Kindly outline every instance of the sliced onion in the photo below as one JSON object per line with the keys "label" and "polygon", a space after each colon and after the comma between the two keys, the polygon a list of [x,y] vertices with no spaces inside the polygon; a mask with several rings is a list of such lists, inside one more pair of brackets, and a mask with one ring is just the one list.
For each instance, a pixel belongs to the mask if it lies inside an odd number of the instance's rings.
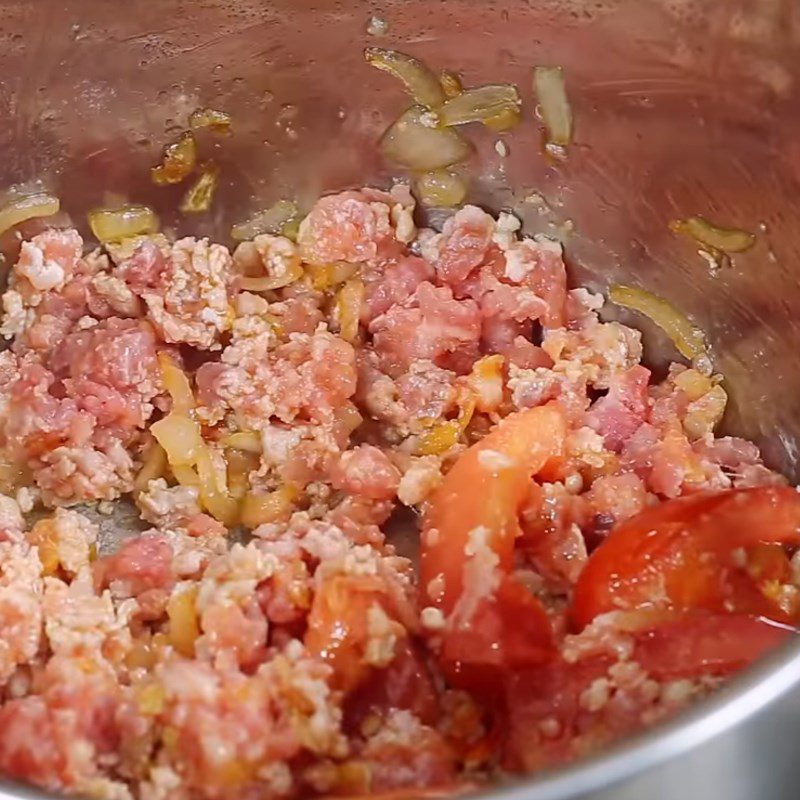
{"label": "sliced onion", "polygon": [[262,451],[261,439],[257,433],[252,431],[242,431],[231,434],[220,441],[225,447],[245,451],[249,453],[260,454]]}
{"label": "sliced onion", "polygon": [[153,210],[146,206],[134,205],[127,205],[117,208],[107,208],[95,209],[87,213],[88,221],[93,234],[101,242],[119,242],[128,238],[157,232],[159,228],[158,218]]}
{"label": "sliced onion", "polygon": [[173,475],[180,485],[191,487],[199,487],[199,478],[196,471],[193,467],[184,465],[170,465],[170,469]]}
{"label": "sliced onion", "polygon": [[166,237],[161,233],[152,233],[133,236],[117,241],[110,241],[104,242],[104,248],[114,263],[118,264],[125,260],[130,259],[144,242],[150,242],[155,245],[163,253],[168,253],[170,248],[170,244]]}
{"label": "sliced onion", "polygon": [[164,449],[170,466],[190,466],[195,464],[204,445],[199,424],[194,420],[184,415],[176,413],[171,413],[150,426],[150,431]]}
{"label": "sliced onion", "polygon": [[206,212],[210,209],[218,182],[219,168],[214,164],[207,164],[195,182],[187,191],[179,207],[183,213],[201,213]]}
{"label": "sliced onion", "polygon": [[710,391],[715,385],[713,379],[709,376],[704,375],[693,369],[686,369],[676,375],[673,379],[675,386],[685,394],[689,402],[693,402],[699,399]]}
{"label": "sliced onion", "polygon": [[251,487],[250,480],[251,473],[259,469],[260,461],[260,453],[255,453],[239,449],[235,449],[228,447],[225,452],[225,459],[227,467],[227,475],[228,493],[239,501],[249,492]]}
{"label": "sliced onion", "polygon": [[0,236],[11,228],[30,219],[50,216],[57,213],[60,208],[59,199],[52,195],[42,192],[24,196],[18,196],[11,200],[0,208]]}
{"label": "sliced onion", "polygon": [[268,494],[247,494],[243,499],[241,511],[241,524],[250,529],[254,529],[260,525],[288,519],[294,510],[294,502],[298,495],[297,489],[292,484],[288,484]]}
{"label": "sliced onion", "polygon": [[463,391],[457,401],[459,407],[458,422],[464,432],[471,421],[475,411],[476,405],[475,399],[471,391]]}
{"label": "sliced onion", "polygon": [[419,437],[415,450],[415,455],[439,455],[445,453],[458,443],[461,433],[461,427],[456,420],[449,420],[436,424]]}
{"label": "sliced onion", "polygon": [[459,415],[457,419],[444,421],[435,425],[419,437],[415,451],[417,455],[440,455],[451,449],[459,440],[472,418],[476,405],[471,393],[465,393],[459,401]]}
{"label": "sliced onion", "polygon": [[511,108],[509,107],[498,114],[489,118],[483,120],[483,124],[491,130],[498,133],[502,133],[510,130],[517,126],[521,121],[522,116],[520,108]]}
{"label": "sliced onion", "polygon": [[465,160],[472,154],[472,146],[457,131],[446,127],[436,127],[435,118],[431,124],[424,115],[432,113],[419,106],[414,106],[402,114],[389,128],[382,137],[380,145],[383,153],[390,160],[408,168],[425,172],[446,167]]}
{"label": "sliced onion", "polygon": [[364,54],[366,61],[371,65],[390,74],[402,82],[415,102],[430,108],[436,108],[442,104],[446,98],[444,90],[437,76],[422,62],[402,52],[380,48],[372,47],[365,49]]}
{"label": "sliced onion", "polygon": [[172,411],[181,414],[189,416],[195,407],[195,400],[188,376],[179,368],[168,354],[162,352],[157,355],[162,379],[165,388],[170,395],[172,402]]}
{"label": "sliced onion", "polygon": [[466,181],[458,174],[450,170],[436,170],[419,175],[415,181],[416,191],[422,204],[431,207],[454,207],[462,204],[466,196],[468,187]]}
{"label": "sliced onion", "polygon": [[216,469],[210,450],[204,445],[199,453],[196,466],[199,479],[200,498],[205,509],[216,519],[229,527],[236,524],[239,518],[239,503],[227,492],[226,475],[222,474]]}
{"label": "sliced onion", "polygon": [[704,365],[710,363],[705,337],[702,331],[697,327],[683,314],[662,298],[643,289],[622,285],[615,285],[610,288],[608,295],[610,300],[616,304],[643,314],[649,318],[668,335],[679,352],[686,358]]}
{"label": "sliced onion", "polygon": [[59,533],[52,519],[45,518],[37,521],[29,532],[27,537],[29,544],[36,547],[43,575],[48,576],[55,575],[61,565],[59,549]]}
{"label": "sliced onion", "polygon": [[446,126],[460,125],[472,122],[490,120],[509,113],[518,112],[521,101],[516,87],[510,84],[501,84],[484,86],[466,90],[444,103],[437,112],[440,123]]}
{"label": "sliced onion", "polygon": [[187,589],[175,591],[168,601],[166,610],[169,621],[169,641],[176,652],[187,658],[194,658],[194,644],[200,633],[195,604],[198,591],[198,586],[191,586]]}
{"label": "sliced onion", "polygon": [[449,99],[456,97],[463,91],[463,86],[460,78],[458,74],[449,70],[442,70],[439,79],[440,83],[446,98]]}
{"label": "sliced onion", "polygon": [[284,338],[286,331],[281,317],[277,315],[268,313],[263,316],[269,324],[275,336],[281,339]]}
{"label": "sliced onion", "polygon": [[232,123],[231,115],[226,112],[210,108],[201,108],[192,112],[189,118],[189,127],[194,130],[204,128],[209,128],[216,132],[228,132]]}
{"label": "sliced onion", "polygon": [[240,277],[239,282],[240,288],[246,291],[253,292],[257,292],[270,291],[287,286],[300,279],[303,275],[303,270],[299,263],[290,265],[284,274],[275,276],[253,277]]}
{"label": "sliced onion", "polygon": [[167,456],[165,450],[157,441],[153,441],[151,445],[146,452],[142,466],[137,475],[135,481],[135,488],[138,493],[146,490],[151,480],[155,480],[163,476],[167,467]]}
{"label": "sliced onion", "polygon": [[133,695],[135,699],[137,712],[145,717],[156,717],[163,711],[166,698],[166,691],[162,685],[154,681],[138,683]]}
{"label": "sliced onion", "polygon": [[730,229],[717,226],[702,217],[696,216],[683,220],[677,220],[670,223],[671,230],[689,236],[699,244],[714,251],[721,251],[725,253],[737,253],[745,251],[753,245],[756,239],[754,234],[738,229]]}
{"label": "sliced onion", "polygon": [[346,281],[337,294],[336,301],[336,307],[340,328],[339,336],[348,342],[355,342],[358,336],[361,310],[365,289],[363,282],[359,279],[351,279]]}
{"label": "sliced onion", "polygon": [[286,238],[290,239],[291,241],[296,242],[299,234],[300,225],[302,221],[302,217],[298,216],[289,220],[281,226],[279,233]]}
{"label": "sliced onion", "polygon": [[186,131],[174,142],[164,147],[162,158],[162,163],[155,167],[151,168],[151,180],[158,185],[169,185],[181,182],[190,174],[196,165],[197,155],[197,149],[195,137],[191,131]]}
{"label": "sliced onion", "polygon": [[324,291],[342,283],[353,276],[358,272],[359,268],[357,264],[341,261],[318,264],[309,264],[306,268],[306,272],[309,277],[312,288],[318,291]]}
{"label": "sliced onion", "polygon": [[297,205],[293,201],[281,200],[269,208],[258,213],[245,222],[234,225],[231,230],[230,234],[233,239],[239,241],[251,240],[257,236],[265,233],[274,234],[283,233],[284,226],[297,217],[299,213]]}
{"label": "sliced onion", "polygon": [[695,440],[702,438],[713,431],[723,418],[728,399],[726,391],[719,385],[715,385],[701,398],[690,404],[685,413],[683,421],[683,426],[690,439]]}
{"label": "sliced onion", "polygon": [[573,121],[573,116],[567,95],[563,70],[561,67],[551,67],[539,66],[534,68],[534,88],[539,102],[542,119],[546,127],[548,143],[563,147],[569,145],[572,139]]}

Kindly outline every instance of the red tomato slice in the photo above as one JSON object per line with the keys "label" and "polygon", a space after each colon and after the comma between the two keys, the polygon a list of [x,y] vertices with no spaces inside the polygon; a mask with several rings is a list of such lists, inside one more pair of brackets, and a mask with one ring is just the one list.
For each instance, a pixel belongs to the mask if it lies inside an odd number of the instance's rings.
{"label": "red tomato slice", "polygon": [[579,630],[599,614],[614,610],[644,608],[704,609],[722,612],[733,611],[787,621],[787,613],[776,601],[760,590],[758,581],[737,563],[733,552],[739,548],[757,548],[764,544],[800,545],[800,494],[788,487],[760,487],[718,492],[705,492],[653,506],[617,526],[591,556],[576,585],[571,614],[572,624]]}
{"label": "red tomato slice", "polygon": [[[520,534],[518,512],[527,495],[531,477],[542,469],[549,459],[562,453],[565,434],[563,414],[552,405],[530,409],[509,415],[491,432],[459,457],[434,495],[423,521],[423,547],[421,557],[422,587],[438,576],[444,577],[442,595],[431,596],[431,603],[450,611],[463,590],[463,570],[470,534],[478,525],[489,529],[489,546],[500,559],[500,568],[506,571],[511,567],[515,539]],[[492,468],[492,454],[497,454],[496,467]],[[439,532],[434,537],[426,535],[433,530]]]}
{"label": "red tomato slice", "polygon": [[746,667],[774,648],[798,635],[797,629],[762,618],[738,614],[717,614],[698,611],[681,614],[671,621],[665,622],[650,630],[637,635],[633,658],[657,680],[666,680],[696,677],[703,674],[727,675]]}
{"label": "red tomato slice", "polygon": [[[599,653],[571,663],[559,660],[509,673],[504,680],[505,693],[504,762],[509,769],[530,770],[552,765],[578,755],[574,737],[583,736],[596,745],[643,727],[651,701],[642,696],[641,701],[592,711],[581,706],[581,695],[596,679],[606,677],[616,657]],[[654,680],[695,679],[706,675],[727,676],[747,666],[773,648],[798,635],[796,630],[759,618],[742,615],[704,612],[657,612],[630,615],[624,628],[635,638],[635,648],[631,660],[640,664]],[[542,738],[541,731],[544,723],[552,727],[552,733]],[[630,630],[631,622],[642,625],[641,630]]]}
{"label": "red tomato slice", "polygon": [[[578,721],[581,714],[580,696],[595,680],[604,676],[614,660],[608,656],[594,656],[574,663],[567,663],[560,659],[512,672],[504,676],[503,684],[505,691],[502,706],[504,718],[501,728],[502,744],[501,748],[503,767],[513,771],[532,771],[553,766],[573,757],[572,744],[575,733],[579,730]],[[546,738],[541,735],[542,724],[551,726],[552,731]]]}
{"label": "red tomato slice", "polygon": [[345,706],[345,722],[349,729],[355,730],[369,713],[384,713],[391,709],[409,710],[425,724],[434,725],[438,720],[440,711],[438,694],[432,676],[419,647],[406,637],[397,641],[393,661],[384,669],[377,669],[347,698]]}
{"label": "red tomato slice", "polygon": [[490,433],[458,458],[432,499],[423,521],[421,564],[421,585],[431,604],[443,610],[447,621],[442,635],[442,658],[447,666],[506,665],[540,660],[553,651],[551,628],[539,601],[515,582],[511,575],[515,542],[520,533],[519,512],[528,494],[531,478],[553,458],[562,454],[566,427],[562,412],[554,406],[542,406],[509,415]]}
{"label": "red tomato slice", "polygon": [[468,626],[453,625],[443,637],[440,660],[447,677],[454,683],[485,694],[496,690],[496,676],[498,671],[513,665],[537,664],[547,660],[555,653],[551,623],[541,603],[525,588],[510,576],[506,576],[494,594],[481,598]]}
{"label": "red tomato slice", "polygon": [[790,583],[792,579],[792,569],[791,562],[783,546],[775,544],[763,544],[748,548],[746,569],[748,573],[755,581],[775,581],[781,583]]}

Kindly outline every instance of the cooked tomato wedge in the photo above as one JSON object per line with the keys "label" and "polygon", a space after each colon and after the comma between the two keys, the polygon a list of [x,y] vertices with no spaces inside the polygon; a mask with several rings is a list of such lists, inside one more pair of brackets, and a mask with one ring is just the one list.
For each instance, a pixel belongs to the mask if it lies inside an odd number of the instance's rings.
{"label": "cooked tomato wedge", "polygon": [[491,676],[480,676],[470,665],[475,666],[504,668],[509,665],[518,665],[543,662],[551,656],[554,648],[549,618],[540,602],[524,587],[510,575],[505,575],[493,593],[479,599],[468,624],[455,624],[447,630],[442,642],[441,658],[449,667],[450,678],[461,676],[472,685]]}
{"label": "cooked tomato wedge", "polygon": [[385,714],[390,709],[409,710],[425,724],[434,725],[440,713],[439,700],[434,681],[420,647],[406,636],[396,642],[394,656],[390,664],[383,669],[374,669],[361,686],[357,687],[345,701],[345,722],[349,729],[357,729],[363,719],[371,713]]}
{"label": "cooked tomato wedge", "polygon": [[[653,506],[617,526],[591,556],[576,585],[571,615],[574,628],[581,629],[599,614],[614,610],[644,608],[701,609],[757,615],[784,622],[791,622],[795,615],[770,590],[770,580],[758,578],[757,571],[748,568],[748,550],[754,550],[759,562],[765,559],[764,545],[800,545],[800,494],[788,487],[760,487],[716,492],[705,492]],[[775,552],[769,551],[767,575],[774,574]]]}
{"label": "cooked tomato wedge", "polygon": [[727,675],[746,667],[779,645],[798,635],[797,629],[767,619],[739,614],[718,614],[697,611],[679,614],[672,620],[663,622],[652,629],[637,634],[633,657],[650,675],[659,680],[697,677],[704,674]]}
{"label": "cooked tomato wedge", "polygon": [[449,672],[473,666],[510,666],[540,661],[553,651],[552,635],[547,615],[536,598],[517,582],[512,573],[515,540],[520,535],[519,512],[529,492],[531,478],[562,453],[566,427],[562,412],[554,406],[543,406],[509,415],[490,433],[458,458],[432,499],[423,521],[421,564],[421,583],[431,605],[443,610],[446,628],[442,632],[441,658]]}
{"label": "cooked tomato wedge", "polygon": [[[622,702],[590,709],[580,699],[596,679],[608,679],[608,669],[617,659],[609,654],[595,654],[573,662],[558,660],[510,673],[504,678],[505,692],[504,758],[507,767],[528,770],[548,766],[573,757],[581,752],[577,739],[585,736],[594,746],[641,727],[643,717],[652,711],[653,697],[632,693]],[[706,676],[727,676],[747,666],[775,647],[798,635],[794,629],[759,618],[734,614],[692,611],[688,612],[647,612],[628,615],[623,627],[634,639],[634,650],[630,660],[639,664],[651,678],[661,682],[679,679],[696,679]]]}
{"label": "cooked tomato wedge", "polygon": [[370,666],[364,659],[368,638],[368,613],[373,604],[383,609],[387,604],[384,583],[374,576],[337,575],[324,581],[317,590],[308,618],[308,629],[305,636],[305,645],[311,655],[327,662],[333,668],[336,687],[349,692],[363,681],[370,672]]}
{"label": "cooked tomato wedge", "polygon": [[[501,748],[504,768],[516,771],[520,770],[531,771],[560,763],[572,757],[572,742],[581,712],[580,696],[595,680],[605,676],[614,659],[607,656],[595,656],[573,663],[568,663],[560,659],[512,672],[504,677],[503,717],[500,725],[502,744]],[[547,736],[542,735],[542,729],[549,731]]]}

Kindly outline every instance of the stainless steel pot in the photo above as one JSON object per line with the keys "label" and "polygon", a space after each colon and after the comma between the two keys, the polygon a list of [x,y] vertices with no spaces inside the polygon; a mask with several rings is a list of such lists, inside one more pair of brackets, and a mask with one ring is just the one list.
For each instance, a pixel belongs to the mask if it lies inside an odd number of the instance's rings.
{"label": "stainless steel pot", "polygon": [[[510,154],[501,159],[490,136],[481,139],[471,200],[520,212],[528,231],[571,232],[566,242],[575,279],[600,287],[624,279],[663,294],[694,317],[706,329],[735,400],[726,427],[758,441],[771,464],[800,479],[799,248],[800,138],[800,5],[794,0],[420,0],[127,0],[1,0],[0,5],[0,186],[42,176],[53,185],[76,220],[109,192],[156,206],[166,222],[189,232],[225,237],[231,223],[283,196],[308,204],[323,190],[386,181],[390,174],[375,153],[374,140],[404,102],[399,87],[365,66],[360,52],[367,43],[394,46],[462,73],[466,83],[509,80],[520,84],[529,110],[525,124],[506,139]],[[685,716],[584,763],[495,791],[492,796],[515,800],[727,797],[736,800],[800,797],[800,765],[796,743],[800,722],[800,651],[781,652]],[[192,110],[205,104],[232,112],[236,133],[214,145],[223,180],[215,210],[204,219],[178,220],[175,193],[149,185],[147,168]],[[542,157],[530,93],[530,66],[547,63],[565,65],[578,131],[567,161],[553,166]],[[692,214],[758,231],[757,246],[714,275],[690,244],[667,230],[668,220]],[[367,32],[373,14],[387,20],[389,33],[379,38]],[[653,354],[669,352],[656,331],[648,332]],[[0,796],[35,797],[34,791],[6,786]],[[535,191],[545,204],[525,201]]]}

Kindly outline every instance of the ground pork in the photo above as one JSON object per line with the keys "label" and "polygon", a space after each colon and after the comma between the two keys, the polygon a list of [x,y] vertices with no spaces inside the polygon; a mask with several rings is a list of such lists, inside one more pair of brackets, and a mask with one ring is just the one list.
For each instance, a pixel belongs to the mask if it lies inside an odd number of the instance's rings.
{"label": "ground pork", "polygon": [[165,341],[172,343],[186,343],[201,349],[220,349],[220,335],[229,328],[232,320],[227,289],[232,278],[232,260],[227,248],[204,239],[184,238],[174,243],[166,256],[152,241],[144,241],[128,260],[121,263],[116,271],[133,291],[140,295],[146,305],[148,318]]}
{"label": "ground pork", "polygon": [[[765,466],[755,444],[716,434],[728,397],[719,379],[676,364],[658,381],[644,365],[640,333],[617,322],[601,322],[602,296],[569,287],[561,244],[546,237],[522,237],[518,218],[466,206],[452,213],[439,231],[415,228],[410,190],[401,183],[389,190],[349,190],[317,200],[300,225],[296,240],[266,233],[230,251],[205,239],[138,236],[84,253],[75,230],[48,230],[23,243],[3,298],[2,335],[11,341],[0,354],[0,774],[54,791],[113,800],[217,800],[446,793],[479,788],[500,770],[523,772],[553,767],[671,715],[711,691],[735,669],[714,659],[720,642],[747,636],[743,664],[788,634],[750,614],[661,613],[648,608],[600,613],[578,631],[574,610],[587,566],[618,525],[666,500],[707,490],[775,486],[785,480]],[[736,582],[792,622],[800,611],[798,558],[776,544],[731,553]],[[507,415],[532,410],[550,420],[557,452],[532,477],[518,463],[541,454],[512,440],[470,451]],[[93,502],[105,514],[132,499],[149,530],[128,531],[111,550],[89,510],[65,507]],[[340,331],[342,286],[359,302],[344,340]],[[421,587],[413,564],[426,566],[443,543],[450,550]],[[474,492],[452,492],[453,479],[475,468]],[[444,522],[419,530],[435,508]],[[460,532],[461,515],[481,519]]]}

